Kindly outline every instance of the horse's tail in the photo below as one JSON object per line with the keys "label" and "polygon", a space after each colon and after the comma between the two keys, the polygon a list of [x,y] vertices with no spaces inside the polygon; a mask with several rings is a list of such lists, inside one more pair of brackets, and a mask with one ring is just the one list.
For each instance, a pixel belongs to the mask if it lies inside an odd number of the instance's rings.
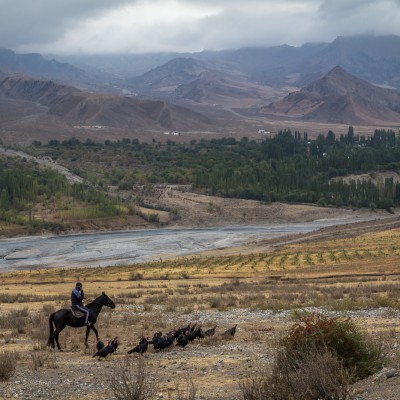
{"label": "horse's tail", "polygon": [[54,336],[53,336],[55,331],[54,326],[55,326],[54,321],[55,312],[54,312],[50,315],[49,320],[49,336],[47,344],[47,346],[52,347],[54,347]]}

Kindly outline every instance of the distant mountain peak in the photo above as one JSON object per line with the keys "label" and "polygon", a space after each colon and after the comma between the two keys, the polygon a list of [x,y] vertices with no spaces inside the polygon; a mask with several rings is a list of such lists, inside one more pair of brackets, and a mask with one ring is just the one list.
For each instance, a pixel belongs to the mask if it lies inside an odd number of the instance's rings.
{"label": "distant mountain peak", "polygon": [[400,93],[394,90],[383,89],[350,74],[340,66],[336,66],[324,76],[297,92],[293,92],[281,100],[263,108],[262,111],[296,118],[319,121],[350,124],[375,124],[400,123]]}
{"label": "distant mountain peak", "polygon": [[344,83],[349,80],[359,79],[349,73],[343,68],[340,66],[335,66],[329,71],[323,77],[316,81],[312,82],[309,86],[315,85],[318,82],[329,81],[327,82],[335,81],[333,82],[337,85],[345,84]]}
{"label": "distant mountain peak", "polygon": [[342,75],[346,75],[350,76],[350,74],[344,70],[341,66],[336,66],[330,70],[326,75],[326,77],[333,76]]}
{"label": "distant mountain peak", "polygon": [[53,59],[49,60],[38,53],[19,54],[9,49],[0,49],[0,68],[7,73],[17,72],[34,77],[45,79],[51,79],[64,82],[78,82],[88,80],[89,76],[85,71],[70,64],[57,61]]}

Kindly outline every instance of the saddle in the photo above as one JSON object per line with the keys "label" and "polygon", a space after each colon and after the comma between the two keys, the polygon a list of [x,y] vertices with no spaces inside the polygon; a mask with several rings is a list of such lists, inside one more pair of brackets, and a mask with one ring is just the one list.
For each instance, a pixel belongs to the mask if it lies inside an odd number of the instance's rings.
{"label": "saddle", "polygon": [[76,310],[71,307],[72,314],[75,316],[73,317],[80,318],[82,317],[85,316],[85,313],[81,312],[83,311],[77,310]]}

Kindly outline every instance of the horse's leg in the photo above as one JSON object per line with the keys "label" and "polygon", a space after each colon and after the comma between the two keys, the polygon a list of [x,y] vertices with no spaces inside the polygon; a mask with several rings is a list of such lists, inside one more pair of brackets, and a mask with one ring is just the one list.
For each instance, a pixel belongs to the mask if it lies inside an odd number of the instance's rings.
{"label": "horse's leg", "polygon": [[47,344],[47,346],[53,348],[55,347],[54,338],[54,319],[55,313],[52,313],[49,318],[49,336]]}
{"label": "horse's leg", "polygon": [[55,342],[56,340],[57,347],[59,351],[62,351],[61,347],[59,343],[58,336],[59,338],[59,333],[61,333],[57,330],[56,329],[54,336]]}
{"label": "horse's leg", "polygon": [[85,341],[85,347],[88,348],[88,338],[90,333],[90,329],[91,331],[92,329],[96,336],[96,341],[98,338],[98,332],[94,325],[93,324],[89,324],[91,325],[87,326]]}
{"label": "horse's leg", "polygon": [[54,337],[54,333],[50,333],[49,338],[47,344],[47,346],[53,348],[54,350],[55,346]]}
{"label": "horse's leg", "polygon": [[61,347],[59,343],[59,335],[61,332],[65,327],[66,326],[61,326],[63,327],[57,328],[56,329],[54,333],[54,338],[56,342],[58,350],[61,351],[62,351]]}
{"label": "horse's leg", "polygon": [[85,347],[87,348],[89,347],[88,342],[88,338],[90,333],[91,327],[91,325],[88,325],[86,329],[85,342]]}
{"label": "horse's leg", "polygon": [[92,326],[92,330],[93,330],[96,336],[96,341],[99,339],[98,332],[94,325],[90,325]]}
{"label": "horse's leg", "polygon": [[52,332],[50,332],[47,344],[47,346],[53,348],[53,349],[55,348],[54,335],[54,331]]}

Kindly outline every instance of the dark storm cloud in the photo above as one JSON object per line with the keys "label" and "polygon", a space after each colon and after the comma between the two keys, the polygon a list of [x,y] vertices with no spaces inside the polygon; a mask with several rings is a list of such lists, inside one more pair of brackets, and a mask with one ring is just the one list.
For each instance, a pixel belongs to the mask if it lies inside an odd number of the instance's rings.
{"label": "dark storm cloud", "polygon": [[364,34],[400,34],[400,25],[398,22],[400,19],[400,0],[337,0],[333,1],[329,0],[322,1],[318,11],[318,16],[320,20],[320,29],[328,36],[341,35],[346,36]]}
{"label": "dark storm cloud", "polygon": [[321,41],[331,41],[337,36],[345,36],[369,33],[382,34],[400,34],[400,0],[206,0],[30,0],[0,0],[0,46],[26,52],[33,51],[59,53],[71,53],[84,52],[88,53],[174,51],[199,51],[205,49],[217,50],[227,48],[283,44],[299,45],[306,42]]}
{"label": "dark storm cloud", "polygon": [[111,9],[115,9],[128,3],[135,3],[131,0],[18,0],[0,0],[0,47],[13,48],[34,46],[38,44],[50,43],[62,37],[67,30],[73,29],[78,25],[80,21],[90,18],[95,18]]}

